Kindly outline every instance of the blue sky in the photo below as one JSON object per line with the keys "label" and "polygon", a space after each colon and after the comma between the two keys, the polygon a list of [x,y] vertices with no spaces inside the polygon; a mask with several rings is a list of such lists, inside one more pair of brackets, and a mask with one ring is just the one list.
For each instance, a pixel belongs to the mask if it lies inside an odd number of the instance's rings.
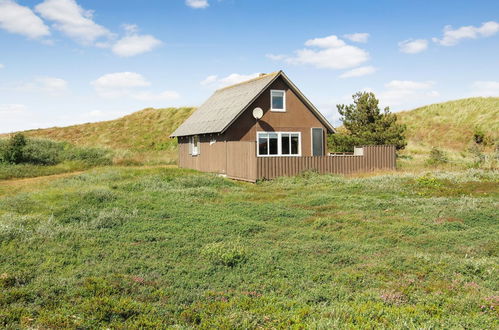
{"label": "blue sky", "polygon": [[262,72],[270,72],[282,69],[333,123],[337,123],[336,103],[351,103],[351,95],[360,90],[374,91],[385,106],[397,111],[431,103],[473,96],[499,96],[499,1],[361,1],[221,0],[35,0],[0,0],[0,132],[43,127],[58,126],[110,119],[147,107],[192,106],[200,105],[216,88],[252,77]]}

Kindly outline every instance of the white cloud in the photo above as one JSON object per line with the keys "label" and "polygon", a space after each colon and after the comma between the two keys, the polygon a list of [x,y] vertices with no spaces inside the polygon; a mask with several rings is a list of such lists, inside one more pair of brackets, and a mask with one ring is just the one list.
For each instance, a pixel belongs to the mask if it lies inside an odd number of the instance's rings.
{"label": "white cloud", "polygon": [[188,6],[195,9],[203,9],[208,7],[209,5],[208,0],[186,0],[185,3]]}
{"label": "white cloud", "polygon": [[322,48],[330,48],[341,47],[346,45],[344,41],[340,39],[336,36],[332,35],[327,37],[321,38],[317,38],[305,41],[305,46],[313,47],[314,46]]}
{"label": "white cloud", "polygon": [[424,39],[417,39],[415,40],[411,39],[410,39],[400,42],[399,43],[399,50],[404,53],[413,54],[418,53],[424,51],[428,48],[428,41]]}
{"label": "white cloud", "polygon": [[470,93],[474,96],[494,96],[498,97],[499,95],[499,81],[476,81],[472,84],[471,88],[472,92]]}
{"label": "white cloud", "polygon": [[272,60],[284,60],[286,57],[286,55],[284,55],[266,54],[266,57]]}
{"label": "white cloud", "polygon": [[113,45],[112,49],[113,53],[117,54],[118,56],[127,57],[138,55],[147,52],[151,51],[155,48],[161,45],[161,41],[157,39],[151,35],[139,35],[137,25],[127,24],[123,26],[128,35],[119,40]]}
{"label": "white cloud", "polygon": [[11,33],[20,34],[32,38],[39,38],[50,35],[49,27],[28,7],[22,6],[11,0],[0,0],[0,28],[4,29]]}
{"label": "white cloud", "polygon": [[480,27],[470,26],[463,26],[454,30],[450,25],[445,26],[443,36],[441,39],[436,38],[432,38],[433,41],[443,46],[452,46],[457,44],[462,39],[475,39],[481,37],[487,37],[492,36],[499,32],[499,22],[490,21],[483,23]]}
{"label": "white cloud", "polygon": [[129,94],[132,89],[140,87],[145,87],[150,86],[150,82],[149,82],[141,75],[137,73],[131,72],[120,72],[114,73],[106,74],[91,82],[91,84],[100,96],[110,98],[114,98],[124,96]]}
{"label": "white cloud", "polygon": [[23,104],[0,104],[0,118],[3,120],[0,120],[0,133],[7,133],[17,131],[28,127],[32,125],[32,115],[28,110],[27,106]]}
{"label": "white cloud", "polygon": [[318,68],[337,69],[346,69],[355,67],[365,62],[369,59],[369,54],[364,50],[355,46],[348,45],[342,40],[334,35],[328,36],[329,37],[311,39],[305,42],[305,46],[315,48],[307,48],[295,51],[295,56],[291,56],[281,57],[287,62],[293,64],[305,64],[312,65]]}
{"label": "white cloud", "polygon": [[365,43],[367,42],[370,35],[369,33],[355,33],[351,34],[347,34],[343,35],[345,38],[350,40],[354,42]]}
{"label": "white cloud", "polygon": [[199,83],[204,86],[212,84],[216,82],[218,78],[218,76],[216,75],[211,75],[207,77],[202,81]]}
{"label": "white cloud", "polygon": [[27,109],[26,105],[20,104],[0,104],[0,115],[4,116],[17,115],[24,113]]}
{"label": "white cloud", "polygon": [[139,92],[131,94],[132,98],[142,101],[161,101],[178,99],[180,97],[179,93],[174,91],[167,90],[159,93],[155,93],[148,91]]}
{"label": "white cloud", "polygon": [[434,82],[430,81],[424,82],[420,82],[404,80],[393,80],[386,84],[385,83],[385,87],[392,89],[403,90],[416,90],[427,89],[433,86]]}
{"label": "white cloud", "polygon": [[68,83],[64,79],[52,77],[41,77],[36,79],[36,83],[39,85],[40,89],[49,93],[54,94],[58,94],[66,91],[68,86]]}
{"label": "white cloud", "polygon": [[120,72],[118,73],[112,73],[104,75],[93,81],[91,83],[98,95],[105,98],[110,98],[129,97],[136,100],[148,102],[171,100],[177,99],[181,96],[177,92],[169,90],[157,93],[147,90],[142,90],[142,88],[151,86],[151,83],[148,81],[140,74],[132,72]]}
{"label": "white cloud", "polygon": [[6,68],[5,67],[5,65],[1,64],[0,65],[0,69]]}
{"label": "white cloud", "polygon": [[60,95],[68,90],[68,82],[64,79],[53,77],[38,77],[31,81],[27,82],[23,82],[14,86],[14,90],[24,92],[40,92],[47,93],[53,95]]}
{"label": "white cloud", "polygon": [[43,18],[54,22],[54,28],[83,44],[93,44],[98,38],[110,38],[114,35],[109,30],[93,21],[93,12],[90,10],[86,10],[79,6],[75,0],[46,0],[35,7],[35,9]]}
{"label": "white cloud", "polygon": [[378,95],[381,103],[387,106],[394,107],[407,107],[415,105],[420,105],[433,102],[440,95],[437,91],[432,89],[436,83],[429,81],[421,82],[405,80],[393,80],[386,84],[385,85],[385,90]]}
{"label": "white cloud", "polygon": [[211,75],[206,78],[202,81],[201,80],[201,85],[208,86],[213,86],[217,88],[220,88],[231,85],[255,78],[259,76],[259,73],[255,73],[246,75],[242,74],[233,73],[225,77],[219,77],[216,75]]}
{"label": "white cloud", "polygon": [[372,74],[377,71],[377,68],[376,68],[372,66],[363,66],[345,72],[338,77],[342,78],[346,78],[359,77],[367,75]]}

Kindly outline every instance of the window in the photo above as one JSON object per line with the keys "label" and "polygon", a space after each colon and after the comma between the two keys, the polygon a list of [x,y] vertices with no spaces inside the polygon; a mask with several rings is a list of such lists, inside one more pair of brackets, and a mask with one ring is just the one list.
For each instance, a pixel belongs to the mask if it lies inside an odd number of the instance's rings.
{"label": "window", "polygon": [[296,132],[258,132],[257,135],[258,150],[257,151],[258,156],[300,156],[301,152],[301,146],[300,148],[301,141],[301,137],[300,133]]}
{"label": "window", "polygon": [[190,137],[190,145],[191,155],[196,156],[194,155],[198,155],[200,150],[199,145],[199,136],[195,135],[195,136]]}
{"label": "window", "polygon": [[285,106],[285,91],[283,90],[271,90],[271,111],[284,112],[286,111]]}

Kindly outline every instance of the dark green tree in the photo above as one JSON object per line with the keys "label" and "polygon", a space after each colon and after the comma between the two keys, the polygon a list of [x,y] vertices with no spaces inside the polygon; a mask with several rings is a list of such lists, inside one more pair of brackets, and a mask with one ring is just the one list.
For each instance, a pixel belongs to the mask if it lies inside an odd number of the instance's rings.
{"label": "dark green tree", "polygon": [[359,92],[352,96],[354,103],[349,105],[336,105],[341,116],[341,120],[343,124],[344,131],[331,135],[329,141],[330,149],[335,152],[351,152],[354,146],[369,145],[395,145],[397,150],[403,149],[407,144],[405,136],[406,125],[397,123],[397,116],[389,111],[388,106],[382,110],[379,107],[379,102],[374,93],[368,92]]}
{"label": "dark green tree", "polygon": [[10,138],[6,146],[5,146],[3,158],[6,162],[16,164],[22,163],[24,160],[24,155],[23,151],[27,143],[26,137],[22,133],[17,133]]}

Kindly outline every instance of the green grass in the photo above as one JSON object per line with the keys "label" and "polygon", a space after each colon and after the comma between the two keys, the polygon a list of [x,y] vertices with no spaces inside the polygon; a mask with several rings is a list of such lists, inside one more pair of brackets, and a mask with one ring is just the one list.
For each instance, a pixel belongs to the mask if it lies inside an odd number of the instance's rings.
{"label": "green grass", "polygon": [[0,163],[0,180],[14,179],[21,178],[28,178],[58,174],[66,173],[85,170],[94,167],[94,166],[84,162],[80,161],[66,161],[59,164],[50,166],[44,165],[22,164],[8,164]]}
{"label": "green grass", "polygon": [[72,177],[27,187],[0,186],[0,327],[73,328],[199,327],[206,328],[489,328],[499,328],[499,279],[497,266],[499,261],[498,172],[474,170],[459,173],[443,172],[348,178],[310,173],[253,185],[230,181],[216,176],[171,168],[112,168],[97,169]]}

